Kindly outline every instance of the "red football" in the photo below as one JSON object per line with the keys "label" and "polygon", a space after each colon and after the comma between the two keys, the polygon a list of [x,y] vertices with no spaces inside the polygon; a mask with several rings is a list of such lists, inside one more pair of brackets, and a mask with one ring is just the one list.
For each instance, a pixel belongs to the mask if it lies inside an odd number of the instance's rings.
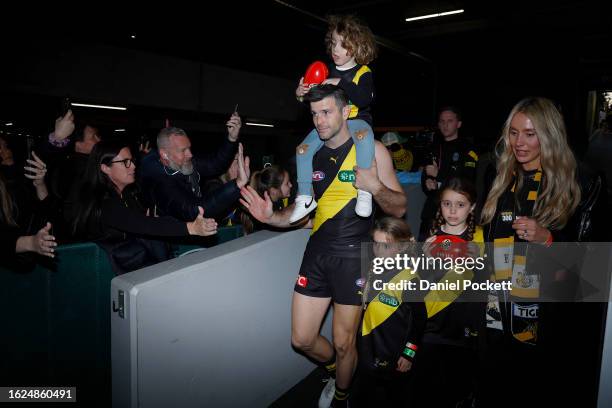
{"label": "red football", "polygon": [[458,236],[452,235],[437,235],[431,245],[431,256],[445,258],[463,258],[467,257],[468,249],[468,242]]}
{"label": "red football", "polygon": [[315,61],[308,67],[304,76],[304,81],[303,81],[305,85],[320,84],[328,78],[329,72],[326,64],[320,61]]}

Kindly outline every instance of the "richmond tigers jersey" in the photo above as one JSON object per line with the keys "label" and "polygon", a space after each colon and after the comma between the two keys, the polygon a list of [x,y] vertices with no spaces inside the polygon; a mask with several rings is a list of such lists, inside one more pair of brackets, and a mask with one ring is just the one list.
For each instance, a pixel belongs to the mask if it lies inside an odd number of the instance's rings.
{"label": "richmond tigers jersey", "polygon": [[314,220],[312,232],[308,245],[310,249],[315,249],[321,252],[340,257],[360,257],[361,251],[361,242],[369,241],[369,233],[372,227],[373,217],[361,218],[355,212],[355,208],[357,192],[353,185],[355,178],[353,169],[356,164],[356,152],[353,141],[350,139],[335,150],[324,145],[316,154],[313,160],[313,190],[318,204]]}
{"label": "richmond tigers jersey", "polygon": [[349,119],[360,119],[365,121],[372,127],[372,118],[371,107],[375,94],[372,72],[368,66],[359,64],[352,68],[343,71],[339,70],[332,64],[329,67],[329,78],[341,78],[338,86],[346,92],[349,98],[350,109]]}

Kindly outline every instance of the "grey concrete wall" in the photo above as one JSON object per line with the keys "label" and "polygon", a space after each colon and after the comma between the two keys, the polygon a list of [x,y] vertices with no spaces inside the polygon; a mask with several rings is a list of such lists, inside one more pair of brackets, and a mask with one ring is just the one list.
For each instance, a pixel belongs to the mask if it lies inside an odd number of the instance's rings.
{"label": "grey concrete wall", "polygon": [[[293,290],[309,231],[300,230],[286,233],[263,231],[202,251],[118,277],[112,280],[111,297],[117,303],[118,290],[123,290],[126,295],[125,319],[112,312],[113,406],[118,407],[266,407],[316,367],[292,348],[290,342],[290,307]],[[331,319],[327,319],[323,331],[329,336]]]}

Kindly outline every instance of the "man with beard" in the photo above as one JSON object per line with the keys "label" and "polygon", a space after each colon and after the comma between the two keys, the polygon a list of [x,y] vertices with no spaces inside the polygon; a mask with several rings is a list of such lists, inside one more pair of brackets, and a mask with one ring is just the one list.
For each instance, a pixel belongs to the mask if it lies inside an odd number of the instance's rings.
{"label": "man with beard", "polygon": [[204,196],[201,190],[200,181],[217,176],[226,171],[231,164],[237,152],[242,154],[237,141],[241,125],[240,117],[235,112],[226,124],[228,131],[228,136],[218,150],[211,154],[193,157],[190,140],[183,129],[172,127],[162,129],[157,138],[158,150],[152,152],[144,158],[141,164],[141,183],[148,208],[157,215],[171,216],[184,221],[190,220],[198,215],[198,206],[203,207],[207,218],[220,218],[236,203],[240,195],[240,190],[249,180],[249,170],[244,168],[239,170],[237,179],[232,180]]}
{"label": "man with beard", "polygon": [[[324,145],[313,157],[313,192],[318,203],[313,221],[304,218],[301,222],[313,227],[297,278],[292,301],[292,328],[291,339],[293,346],[324,367],[332,378],[324,388],[318,407],[346,407],[350,386],[357,361],[356,335],[362,315],[361,242],[368,242],[374,216],[360,217],[355,212],[358,188],[370,192],[383,213],[402,218],[406,209],[406,198],[395,174],[391,158],[386,148],[379,142],[375,142],[375,158],[370,168],[357,168],[356,151],[347,123],[351,108],[345,90],[334,85],[327,84],[314,87],[305,95],[305,101],[309,102],[314,125]],[[255,219],[278,228],[291,228],[290,220],[295,204],[279,211],[273,211],[273,203],[266,192],[263,198],[249,186],[243,189],[241,202]],[[334,306],[333,327],[333,342],[318,333],[331,302]]]}

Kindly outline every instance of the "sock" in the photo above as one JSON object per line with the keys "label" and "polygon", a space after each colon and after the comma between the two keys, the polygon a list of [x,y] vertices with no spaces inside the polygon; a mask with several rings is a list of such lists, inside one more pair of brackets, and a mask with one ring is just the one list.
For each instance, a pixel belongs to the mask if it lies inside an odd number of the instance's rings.
{"label": "sock", "polygon": [[347,389],[342,389],[336,386],[334,397],[334,401],[346,401],[348,398],[349,394],[349,390]]}
{"label": "sock", "polygon": [[335,352],[334,354],[330,360],[326,362],[322,363],[322,364],[324,368],[327,372],[329,376],[335,379],[336,369],[336,357]]}

